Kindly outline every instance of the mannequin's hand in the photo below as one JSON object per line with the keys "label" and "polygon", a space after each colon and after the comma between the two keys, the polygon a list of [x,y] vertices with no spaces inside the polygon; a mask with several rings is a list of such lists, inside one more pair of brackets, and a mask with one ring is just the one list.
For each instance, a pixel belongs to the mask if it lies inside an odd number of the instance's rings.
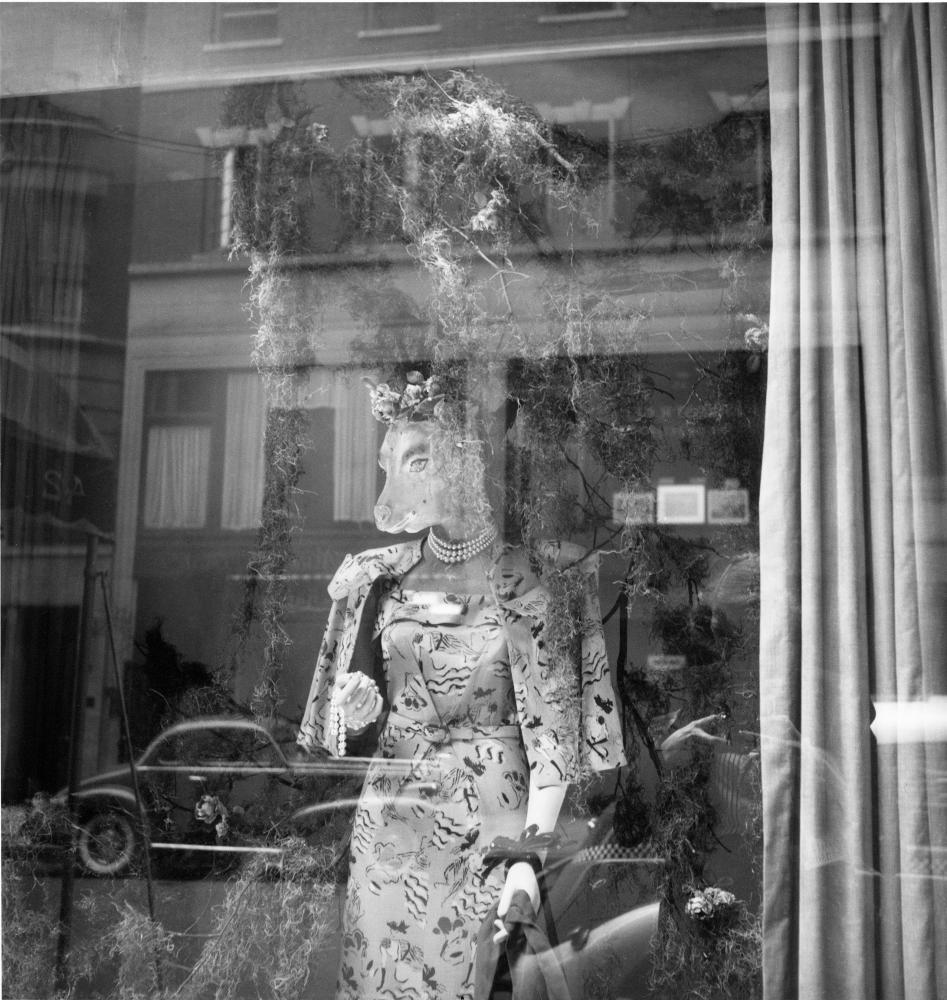
{"label": "mannequin's hand", "polygon": [[687,745],[689,740],[698,739],[712,743],[727,743],[727,738],[707,732],[704,727],[725,719],[726,715],[718,714],[713,714],[691,722],[671,733],[663,742],[660,747],[664,762],[670,767],[674,767],[686,762],[687,758]]}
{"label": "mannequin's hand", "polygon": [[503,919],[508,911],[515,892],[519,890],[525,891],[529,897],[534,912],[539,912],[540,892],[536,875],[531,865],[525,862],[517,862],[512,865],[508,871],[498,906],[497,913],[498,918],[495,922],[497,931],[493,939],[495,943],[501,943],[509,936],[504,924]]}
{"label": "mannequin's hand", "polygon": [[375,682],[364,673],[357,671],[345,675],[337,680],[332,700],[344,711],[346,728],[352,730],[362,729],[377,718],[382,710],[383,702]]}

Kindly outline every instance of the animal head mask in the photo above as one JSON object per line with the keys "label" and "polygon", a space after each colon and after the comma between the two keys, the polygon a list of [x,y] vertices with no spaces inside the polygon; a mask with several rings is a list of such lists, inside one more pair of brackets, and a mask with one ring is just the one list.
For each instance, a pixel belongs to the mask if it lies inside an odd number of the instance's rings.
{"label": "animal head mask", "polygon": [[387,383],[370,385],[373,416],[389,426],[379,453],[379,463],[387,479],[374,509],[376,525],[380,530],[391,533],[416,532],[459,518],[475,521],[484,514],[482,463],[477,442],[465,439],[435,381],[411,371],[403,390],[392,389]]}

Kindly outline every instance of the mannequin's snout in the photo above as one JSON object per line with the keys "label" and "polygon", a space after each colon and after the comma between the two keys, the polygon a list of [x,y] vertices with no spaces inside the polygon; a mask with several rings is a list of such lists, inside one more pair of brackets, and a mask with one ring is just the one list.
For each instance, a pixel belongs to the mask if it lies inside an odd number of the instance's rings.
{"label": "mannequin's snout", "polygon": [[377,528],[383,531],[387,529],[391,522],[392,516],[392,511],[391,507],[383,503],[377,503],[374,508],[374,518]]}

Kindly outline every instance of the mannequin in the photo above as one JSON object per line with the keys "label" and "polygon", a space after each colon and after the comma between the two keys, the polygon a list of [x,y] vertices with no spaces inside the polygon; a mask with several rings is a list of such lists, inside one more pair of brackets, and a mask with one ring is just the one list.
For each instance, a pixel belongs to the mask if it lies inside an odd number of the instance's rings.
{"label": "mannequin", "polygon": [[[432,382],[412,372],[404,391],[373,387],[373,412],[389,426],[378,458],[387,480],[374,512],[378,529],[392,533],[428,531],[425,538],[347,557],[329,587],[334,602],[298,740],[305,750],[323,744],[333,753],[344,752],[348,738],[374,724],[379,728],[378,756],[412,760],[414,778],[433,778],[439,790],[426,808],[401,794],[406,786],[380,767],[370,768],[354,822],[338,988],[339,998],[440,998],[458,1000],[472,996],[475,939],[482,920],[496,900],[501,919],[518,889],[538,907],[535,837],[554,830],[567,787],[581,768],[607,770],[624,764],[620,727],[601,631],[593,567],[588,574],[587,615],[573,673],[576,682],[570,697],[581,699],[579,733],[567,731],[566,691],[555,687],[555,670],[544,638],[550,597],[523,552],[500,543],[482,487],[482,468],[475,445],[458,432]],[[523,858],[485,872],[482,861],[490,842],[498,835],[524,843]],[[506,934],[498,920],[497,939]]]}

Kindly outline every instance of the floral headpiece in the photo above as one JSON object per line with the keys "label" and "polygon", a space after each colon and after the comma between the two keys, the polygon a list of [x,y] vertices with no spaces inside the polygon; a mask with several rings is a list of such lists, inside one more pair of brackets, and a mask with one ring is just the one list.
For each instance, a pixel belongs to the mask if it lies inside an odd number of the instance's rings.
{"label": "floral headpiece", "polygon": [[406,383],[403,389],[392,388],[388,383],[375,384],[366,378],[365,381],[370,391],[372,414],[376,420],[389,425],[396,420],[422,421],[437,419],[444,405],[445,396],[434,377],[425,379],[419,371],[411,371],[405,376]]}

